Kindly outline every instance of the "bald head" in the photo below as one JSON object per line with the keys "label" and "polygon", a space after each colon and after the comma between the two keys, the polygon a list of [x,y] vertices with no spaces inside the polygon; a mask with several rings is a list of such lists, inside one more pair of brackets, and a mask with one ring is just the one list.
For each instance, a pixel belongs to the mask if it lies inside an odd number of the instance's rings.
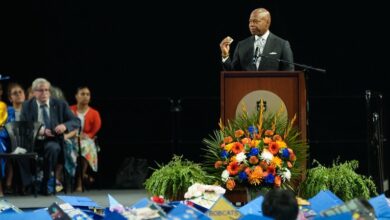
{"label": "bald head", "polygon": [[252,35],[256,35],[260,36],[267,32],[269,29],[271,22],[271,16],[268,10],[267,10],[263,8],[257,8],[251,12],[249,20],[249,28]]}

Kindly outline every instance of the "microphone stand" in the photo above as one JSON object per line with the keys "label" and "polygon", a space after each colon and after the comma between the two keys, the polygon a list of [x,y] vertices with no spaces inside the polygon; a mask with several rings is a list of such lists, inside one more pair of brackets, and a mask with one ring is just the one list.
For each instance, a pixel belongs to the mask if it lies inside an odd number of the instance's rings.
{"label": "microphone stand", "polygon": [[[306,89],[306,127],[307,135],[306,133],[307,141],[307,142],[310,146],[310,137],[309,133],[310,129],[309,130],[310,124],[309,126],[310,110],[309,99],[308,92],[309,88],[308,83],[308,73],[307,75],[308,70],[316,71],[325,74],[326,72],[326,70],[324,69],[318,68],[303,64],[292,62],[285,60],[277,58],[275,58],[261,54],[257,54],[259,55],[255,57],[257,61],[258,57],[261,57],[267,59],[276,60],[276,61],[303,68],[304,75],[305,79]],[[312,163],[307,163],[308,168],[310,168],[310,164]]]}
{"label": "microphone stand", "polygon": [[268,59],[275,60],[279,62],[286,63],[295,66],[303,68],[303,71],[306,72],[307,70],[311,70],[326,74],[326,71],[327,70],[318,68],[303,64],[301,64],[277,58],[275,58],[261,54],[259,54],[258,57],[260,57]]}

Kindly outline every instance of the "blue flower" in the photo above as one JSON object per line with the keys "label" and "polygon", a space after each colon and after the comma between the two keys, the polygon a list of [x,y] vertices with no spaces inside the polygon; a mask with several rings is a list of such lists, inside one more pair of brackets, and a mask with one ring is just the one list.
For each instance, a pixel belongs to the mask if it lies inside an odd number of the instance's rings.
{"label": "blue flower", "polygon": [[257,127],[252,125],[253,126],[249,126],[248,129],[249,132],[252,138],[254,137],[252,137],[254,133],[258,133],[258,131]]}
{"label": "blue flower", "polygon": [[259,149],[257,148],[251,148],[249,153],[248,154],[249,158],[251,156],[257,156],[259,153]]}
{"label": "blue flower", "polygon": [[245,172],[241,171],[239,174],[239,179],[242,180],[247,180],[247,174]]}
{"label": "blue flower", "polygon": [[274,182],[275,177],[271,174],[268,174],[265,179],[265,182],[268,183],[273,184]]}
{"label": "blue flower", "polygon": [[289,158],[290,154],[290,153],[287,148],[284,148],[282,151],[282,157],[287,158]]}
{"label": "blue flower", "polygon": [[221,154],[221,157],[226,159],[228,156],[228,152],[226,150],[222,150],[220,156]]}

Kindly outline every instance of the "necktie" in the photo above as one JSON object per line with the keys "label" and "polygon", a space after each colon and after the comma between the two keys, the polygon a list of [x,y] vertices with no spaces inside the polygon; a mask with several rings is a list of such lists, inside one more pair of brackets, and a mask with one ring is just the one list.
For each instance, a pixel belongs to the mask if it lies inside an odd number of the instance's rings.
{"label": "necktie", "polygon": [[[258,38],[255,43],[255,52],[258,54],[255,54],[256,58],[257,58],[256,61],[256,67],[258,70],[260,62],[261,61],[261,57],[260,55],[262,54],[264,47],[264,45],[263,38]],[[257,48],[259,49],[256,49]]]}
{"label": "necktie", "polygon": [[50,119],[49,118],[48,113],[48,109],[47,104],[44,104],[40,105],[40,106],[42,113],[43,119],[45,126],[47,129],[51,129]]}

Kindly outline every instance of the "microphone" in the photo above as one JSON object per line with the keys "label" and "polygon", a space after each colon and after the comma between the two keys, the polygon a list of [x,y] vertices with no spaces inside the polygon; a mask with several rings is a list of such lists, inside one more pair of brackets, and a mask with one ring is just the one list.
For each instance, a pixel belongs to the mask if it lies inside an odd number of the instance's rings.
{"label": "microphone", "polygon": [[300,67],[304,69],[304,71],[309,70],[313,70],[322,73],[326,74],[326,71],[327,70],[314,67],[308,65],[302,64],[297,63],[288,61],[286,60],[273,57],[262,54],[258,54],[256,57],[256,62],[259,56],[265,59],[276,60],[274,61],[285,63],[291,65]]}
{"label": "microphone", "polygon": [[255,50],[253,58],[253,63],[255,66],[259,57],[259,47],[256,47]]}

